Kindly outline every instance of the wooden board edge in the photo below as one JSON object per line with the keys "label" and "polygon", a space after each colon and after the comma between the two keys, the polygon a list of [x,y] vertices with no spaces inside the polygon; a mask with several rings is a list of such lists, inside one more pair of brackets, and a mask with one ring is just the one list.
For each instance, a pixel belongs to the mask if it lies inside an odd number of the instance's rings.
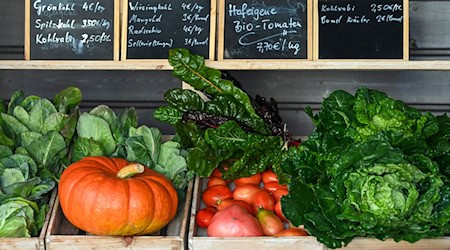
{"label": "wooden board edge", "polygon": [[189,250],[193,250],[194,248],[194,241],[196,241],[196,228],[197,228],[195,220],[197,209],[200,205],[201,200],[199,196],[201,191],[201,181],[198,175],[195,179],[193,190],[192,204],[191,208],[190,219],[188,237],[188,248]]}
{"label": "wooden board edge", "polygon": [[113,61],[118,61],[120,58],[120,11],[120,1],[122,0],[114,0],[114,13],[113,17],[114,23],[114,30],[113,53]]}
{"label": "wooden board edge", "polygon": [[224,35],[225,29],[225,4],[226,0],[216,0],[219,1],[218,12],[218,25],[217,34],[218,32],[217,40],[218,38],[217,45],[217,50],[218,48],[217,55],[217,60],[224,60],[224,39],[225,33]]}
{"label": "wooden board edge", "polygon": [[313,37],[314,33],[313,29],[313,4],[313,0],[307,0],[307,46],[307,59],[309,60],[313,60],[314,49],[315,45],[313,43]]}
{"label": "wooden board edge", "polygon": [[403,60],[408,61],[409,59],[409,0],[403,0],[403,14],[404,18],[403,23]]}
{"label": "wooden board edge", "polygon": [[25,0],[25,14],[24,33],[24,56],[25,60],[30,60],[30,42],[31,36],[30,31],[31,33],[30,20],[30,14],[31,16],[30,10],[31,6],[29,5],[31,4],[30,1],[32,0]]}
{"label": "wooden board edge", "polygon": [[43,226],[39,235],[39,240],[38,238],[39,244],[39,248],[40,250],[44,250],[45,248],[45,236],[46,238],[48,228],[50,224],[51,216],[52,215],[55,202],[56,202],[58,190],[57,192],[57,187],[55,187],[52,191],[49,202],[49,211],[47,212]]}
{"label": "wooden board edge", "polygon": [[215,55],[216,39],[216,35],[217,15],[217,1],[215,0],[210,0],[210,32],[209,43],[210,41],[209,48],[209,60],[215,60]]}
{"label": "wooden board edge", "polygon": [[121,47],[121,61],[127,61],[127,41],[128,37],[127,33],[128,21],[128,0],[122,0],[122,4],[121,9],[122,7],[121,20],[121,29],[122,27],[121,34],[121,42],[122,40]]}
{"label": "wooden board edge", "polygon": [[319,25],[318,18],[319,20],[318,5],[318,1],[320,0],[313,0],[313,9],[312,14],[313,22],[313,38],[312,36],[313,42],[313,60],[315,61],[319,60]]}

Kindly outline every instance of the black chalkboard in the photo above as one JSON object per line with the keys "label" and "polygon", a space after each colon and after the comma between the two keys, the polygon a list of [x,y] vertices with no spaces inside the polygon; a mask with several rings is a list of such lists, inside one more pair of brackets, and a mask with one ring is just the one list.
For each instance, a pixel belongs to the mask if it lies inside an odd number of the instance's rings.
{"label": "black chalkboard", "polygon": [[318,43],[319,59],[404,59],[404,25],[403,0],[319,0],[318,5],[318,13],[316,22],[318,22]]}
{"label": "black chalkboard", "polygon": [[127,14],[123,19],[127,29],[122,33],[124,40],[122,46],[126,46],[126,50],[121,50],[127,55],[125,59],[167,59],[170,48],[176,48],[180,47],[187,48],[193,53],[200,55],[206,58],[211,58],[209,54],[211,42],[210,40],[211,8],[211,0],[161,0],[157,1],[151,0],[127,0]]}
{"label": "black chalkboard", "polygon": [[223,59],[307,59],[308,55],[308,0],[224,0],[225,4],[223,13],[224,17],[224,24]]}
{"label": "black chalkboard", "polygon": [[26,36],[29,44],[27,59],[38,59],[81,60],[85,59],[92,60],[111,60],[115,58],[114,44],[115,26],[115,4],[115,0],[27,0],[27,25],[29,25],[29,31]]}

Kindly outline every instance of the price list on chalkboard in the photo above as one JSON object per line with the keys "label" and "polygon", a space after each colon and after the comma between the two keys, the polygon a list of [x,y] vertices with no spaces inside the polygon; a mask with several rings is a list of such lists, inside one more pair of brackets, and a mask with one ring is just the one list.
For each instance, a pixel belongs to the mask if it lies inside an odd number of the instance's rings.
{"label": "price list on chalkboard", "polygon": [[78,59],[101,60],[112,60],[118,58],[118,51],[114,51],[115,40],[114,38],[116,26],[115,21],[116,7],[119,5],[114,3],[118,0],[99,0],[95,1],[89,0],[27,0],[27,23],[30,31],[26,33],[27,59]]}
{"label": "price list on chalkboard", "polygon": [[150,0],[128,0],[126,5],[127,14],[124,20],[126,20],[126,25],[123,31],[123,45],[126,49],[122,51],[126,59],[167,59],[170,48],[175,48],[180,47],[187,48],[193,53],[201,55],[206,58],[210,58],[210,49],[211,43],[210,38],[211,26],[211,0],[192,1],[186,0],[162,0],[158,1]]}
{"label": "price list on chalkboard", "polygon": [[318,0],[318,23],[319,59],[403,59],[405,42],[404,31],[404,23],[405,21],[403,0],[360,0],[356,1],[350,0]]}
{"label": "price list on chalkboard", "polygon": [[225,4],[223,12],[224,18],[223,59],[306,59],[308,55],[308,1],[304,0],[253,0],[249,1],[237,0],[225,0]]}

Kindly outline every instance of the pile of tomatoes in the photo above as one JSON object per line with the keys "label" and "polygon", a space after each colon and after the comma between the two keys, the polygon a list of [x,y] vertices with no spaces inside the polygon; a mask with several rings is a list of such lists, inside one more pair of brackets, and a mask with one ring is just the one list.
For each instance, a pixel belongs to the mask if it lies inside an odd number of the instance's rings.
{"label": "pile of tomatoes", "polygon": [[308,235],[302,228],[289,228],[289,224],[282,212],[280,198],[288,193],[288,187],[280,184],[276,175],[270,168],[261,173],[231,181],[224,180],[220,171],[216,168],[207,181],[207,186],[202,195],[202,202],[205,207],[199,210],[196,215],[196,222],[199,227],[206,228],[208,236],[229,237],[252,236],[303,236]]}

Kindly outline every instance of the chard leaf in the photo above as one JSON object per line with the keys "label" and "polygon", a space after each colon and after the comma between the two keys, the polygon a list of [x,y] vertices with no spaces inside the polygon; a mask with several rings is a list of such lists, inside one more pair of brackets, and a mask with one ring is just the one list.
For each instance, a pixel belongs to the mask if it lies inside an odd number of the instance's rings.
{"label": "chard leaf", "polygon": [[154,115],[155,118],[161,121],[166,122],[172,125],[175,125],[182,120],[182,112],[177,109],[177,108],[172,107],[168,106],[170,107],[159,107],[159,108],[155,110]]}
{"label": "chard leaf", "polygon": [[171,89],[164,94],[164,98],[170,105],[175,107],[179,110],[183,112],[190,110],[197,110],[199,111],[204,110],[205,103],[199,95],[195,92],[191,90],[187,89]]}
{"label": "chard leaf", "polygon": [[104,149],[101,143],[98,142],[91,138],[87,138],[79,137],[74,142],[72,146],[71,159],[72,163],[80,160],[88,156],[107,156],[107,154]]}
{"label": "chard leaf", "polygon": [[82,99],[82,94],[80,89],[76,87],[68,87],[59,93],[55,95],[54,100],[55,106],[59,112],[64,113],[68,113],[77,106],[78,106]]}
{"label": "chard leaf", "polygon": [[113,153],[116,148],[116,143],[114,139],[109,126],[107,122],[101,118],[87,113],[84,113],[79,116],[77,127],[77,133],[79,137],[89,139],[91,138],[96,141],[100,143],[105,150],[106,154],[109,155]]}
{"label": "chard leaf", "polygon": [[179,49],[169,49],[169,62],[173,68],[173,74],[177,77],[190,85],[195,89],[204,92],[209,95],[214,96],[227,96],[231,99],[234,99],[244,107],[253,119],[257,120],[261,125],[265,122],[256,113],[249,97],[246,93],[234,85],[232,81],[226,80],[221,78],[222,75],[220,71],[215,69],[209,68],[204,65],[204,58],[198,55],[192,54],[186,49],[181,48]]}

